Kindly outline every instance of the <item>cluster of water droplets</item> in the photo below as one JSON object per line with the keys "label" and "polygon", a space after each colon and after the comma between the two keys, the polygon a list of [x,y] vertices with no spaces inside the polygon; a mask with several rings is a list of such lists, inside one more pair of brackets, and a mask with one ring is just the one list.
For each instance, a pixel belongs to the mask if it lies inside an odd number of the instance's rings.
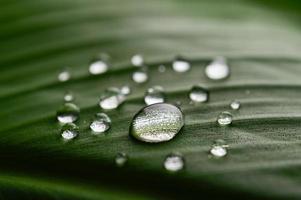
{"label": "cluster of water droplets", "polygon": [[[139,141],[150,143],[157,143],[171,140],[180,132],[184,125],[184,115],[180,108],[183,102],[178,101],[174,105],[166,102],[166,96],[163,87],[157,85],[147,89],[144,96],[145,107],[141,108],[133,118],[130,127],[130,135]],[[64,96],[65,103],[57,110],[57,119],[62,125],[60,134],[64,141],[69,141],[75,138],[79,135],[79,127],[74,123],[79,119],[80,111],[79,107],[74,102],[75,98],[73,92],[67,91]],[[116,109],[125,101],[127,96],[131,94],[132,90],[130,85],[125,85],[119,88],[115,87],[110,87],[101,93],[99,101],[100,108],[104,111],[112,110]],[[209,79],[214,81],[224,79],[230,76],[230,69],[224,57],[217,57],[205,67],[204,73]],[[140,84],[147,82],[149,79],[148,67],[145,65],[143,55],[137,54],[131,58],[131,62],[135,69],[130,77],[135,83]],[[95,114],[95,115],[89,126],[92,134],[97,135],[107,132],[111,127],[112,122],[109,116],[103,112]],[[183,170],[185,165],[185,158],[179,153],[168,154],[163,163],[164,169],[170,172],[177,172]],[[105,73],[110,69],[109,55],[102,54],[98,58],[93,60],[89,65],[89,73],[92,75],[97,75]],[[194,85],[188,93],[189,101],[196,104],[201,103],[205,103],[209,101],[210,90],[200,85]],[[216,140],[209,151],[210,157],[220,158],[226,156],[228,146],[224,140]],[[188,72],[191,68],[191,63],[187,60],[181,57],[177,57],[171,64],[173,71],[177,73],[183,73]],[[225,127],[231,125],[234,116],[228,111],[223,111],[217,115],[216,121],[221,126]],[[124,166],[128,161],[128,155],[123,152],[119,152],[115,158],[115,164],[119,167]],[[58,81],[63,82],[72,79],[69,70],[65,69],[58,74]],[[230,108],[234,111],[240,109],[241,103],[237,100],[233,100],[230,104]],[[158,65],[158,72],[162,73],[166,72],[166,65]]]}

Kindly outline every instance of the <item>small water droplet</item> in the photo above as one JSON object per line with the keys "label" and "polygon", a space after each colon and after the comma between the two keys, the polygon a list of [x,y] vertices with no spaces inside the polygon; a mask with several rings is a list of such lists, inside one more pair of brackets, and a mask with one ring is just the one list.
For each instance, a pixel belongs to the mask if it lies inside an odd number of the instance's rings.
{"label": "small water droplet", "polygon": [[233,118],[231,113],[230,113],[226,111],[221,113],[220,113],[217,118],[217,121],[219,125],[224,126],[230,125],[232,122],[232,118]]}
{"label": "small water droplet", "polygon": [[137,139],[141,141],[147,142],[154,143],[162,142],[170,140],[175,137],[175,136],[181,129],[184,125],[184,119],[183,114],[179,108],[173,105],[165,103],[157,103],[159,104],[154,104],[147,106],[142,109],[135,115],[131,124],[130,130],[130,134]]}
{"label": "small water droplet", "polygon": [[136,71],[132,74],[132,78],[134,82],[139,83],[143,83],[147,81],[148,79],[148,75],[146,70],[138,70]]}
{"label": "small water droplet", "polygon": [[215,80],[219,80],[227,78],[230,74],[230,69],[226,62],[226,59],[223,57],[216,57],[207,67],[206,65],[205,72],[206,76],[210,79]]}
{"label": "small water droplet", "polygon": [[95,118],[90,125],[90,129],[92,130],[94,134],[98,134],[106,132],[110,127],[111,125],[111,120],[107,114],[103,113],[97,113],[95,116]]}
{"label": "small water droplet", "polygon": [[165,97],[163,88],[160,86],[155,86],[153,87],[148,89],[145,95],[144,100],[147,105],[149,105],[157,103],[163,103]]}
{"label": "small water droplet", "polygon": [[126,153],[121,152],[117,154],[115,158],[115,162],[118,167],[122,167],[127,163],[128,159],[128,157]]}
{"label": "small water droplet", "polygon": [[113,87],[106,89],[102,95],[101,95],[100,99],[99,104],[102,109],[109,110],[116,109],[120,104],[124,102],[125,98],[125,94],[124,96],[119,89],[114,87]]}
{"label": "small water droplet", "polygon": [[142,66],[144,62],[143,56],[139,54],[135,54],[137,55],[132,56],[131,61],[131,63],[135,66]]}
{"label": "small water droplet", "polygon": [[207,102],[209,98],[209,94],[208,90],[207,90],[202,87],[198,86],[193,86],[190,91],[189,96],[190,99],[194,102],[198,103]]}
{"label": "small water droplet", "polygon": [[102,74],[108,71],[109,67],[108,63],[103,60],[96,60],[94,61],[90,64],[89,69],[90,74],[95,75]]}
{"label": "small water droplet", "polygon": [[120,89],[120,92],[124,95],[129,95],[131,92],[131,88],[129,86],[125,85],[126,86],[122,86]]}
{"label": "small water droplet", "polygon": [[158,66],[158,70],[160,73],[164,73],[166,70],[166,69],[165,65],[160,65]]}
{"label": "small water droplet", "polygon": [[58,79],[60,82],[64,82],[68,81],[71,77],[71,75],[69,71],[65,70],[61,72],[58,74]]}
{"label": "small water droplet", "polygon": [[185,164],[184,159],[181,155],[177,154],[172,154],[168,155],[165,159],[164,163],[164,167],[167,171],[172,172],[177,172],[183,169]]}
{"label": "small water droplet", "polygon": [[70,123],[74,122],[79,118],[80,110],[75,104],[71,103],[65,103],[57,112],[57,120],[62,123]]}
{"label": "small water droplet", "polygon": [[241,103],[239,101],[235,100],[232,102],[231,101],[230,107],[234,110],[239,110],[241,105]]}
{"label": "small water droplet", "polygon": [[225,149],[229,147],[224,140],[220,139],[218,140],[216,140],[213,144],[210,150],[210,154],[213,155],[213,156],[218,158],[223,157],[227,155],[227,149]]}
{"label": "small water droplet", "polygon": [[72,92],[68,91],[67,91],[64,96],[64,101],[66,102],[70,102],[74,100],[74,96]]}
{"label": "small water droplet", "polygon": [[65,141],[69,141],[73,139],[78,136],[79,132],[79,127],[72,123],[68,123],[64,125],[61,130],[61,136]]}
{"label": "small water droplet", "polygon": [[186,71],[190,70],[191,66],[189,62],[186,60],[181,58],[177,58],[173,61],[172,66],[173,70],[177,72],[181,73],[188,72]]}

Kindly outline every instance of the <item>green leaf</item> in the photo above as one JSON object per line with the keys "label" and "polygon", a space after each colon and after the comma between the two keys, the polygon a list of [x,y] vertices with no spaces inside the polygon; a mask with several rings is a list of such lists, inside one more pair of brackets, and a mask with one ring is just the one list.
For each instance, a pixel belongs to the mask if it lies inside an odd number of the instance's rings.
{"label": "green leaf", "polygon": [[[220,1],[176,0],[159,1],[123,0],[29,0],[25,1],[2,0],[0,10],[0,111],[0,197],[5,199],[179,199],[196,197],[201,198],[301,198],[301,178],[300,117],[301,58],[300,2],[294,0],[255,1],[237,0]],[[143,97],[146,88],[159,84],[165,88],[168,102],[182,101],[181,108],[185,115],[185,127],[172,141],[159,144],[148,144],[140,142],[129,136],[129,126],[133,116],[144,106]],[[93,136],[88,127],[95,113],[101,111],[98,105],[99,95],[107,88],[113,86],[120,87],[128,83],[132,88],[132,94],[117,110],[106,112],[112,118],[112,126],[106,135]],[[60,126],[55,119],[56,110],[63,104],[63,95],[68,90],[72,91],[76,98],[75,103],[81,107],[80,119],[77,123],[80,128],[80,136],[67,144],[59,139]],[[231,67],[231,75],[228,79],[216,82],[205,77],[204,68],[217,55],[226,56]],[[143,54],[150,69],[150,79],[146,84],[138,85],[131,80],[131,74],[136,68],[130,65],[130,57],[136,53]],[[92,58],[100,52],[109,53],[112,57],[112,68],[108,73],[97,76],[88,75],[88,65]],[[185,157],[185,170],[175,174],[167,173],[163,167],[164,158],[171,152],[179,152]],[[210,99],[208,103],[194,105],[189,103],[188,94],[190,88],[197,83],[210,90]],[[229,103],[235,99],[241,100],[242,106],[239,111],[232,111],[234,121],[230,127],[221,128],[216,123],[216,117],[221,112],[230,110]],[[209,159],[208,152],[215,139],[225,139],[229,146],[227,157],[222,159]],[[192,69],[183,75],[171,70],[171,61],[177,55],[183,55],[192,62]],[[118,152],[126,152],[130,159],[124,168],[115,167],[114,158]],[[72,76],[70,81],[62,83],[57,80],[58,73],[68,66]],[[167,66],[166,73],[158,73],[158,67],[161,63]]]}

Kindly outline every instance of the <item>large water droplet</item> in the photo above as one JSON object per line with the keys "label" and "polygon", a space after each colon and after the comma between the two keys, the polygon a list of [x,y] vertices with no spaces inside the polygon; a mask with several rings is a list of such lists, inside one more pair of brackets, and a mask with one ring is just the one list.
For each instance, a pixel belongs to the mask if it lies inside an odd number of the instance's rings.
{"label": "large water droplet", "polygon": [[62,123],[70,123],[74,122],[79,118],[80,110],[75,104],[71,103],[65,103],[57,112],[57,120]]}
{"label": "large water droplet", "polygon": [[175,137],[175,136],[181,129],[184,125],[184,119],[183,114],[179,108],[173,105],[165,103],[159,103],[157,104],[153,104],[145,107],[138,112],[135,116],[132,122],[130,129],[130,134],[137,139],[141,141],[147,142],[154,143],[162,142],[170,140]]}
{"label": "large water droplet", "polygon": [[93,62],[92,62],[89,67],[89,70],[90,74],[95,75],[102,74],[106,72],[108,72],[106,71],[110,68],[109,67],[108,63],[103,60],[97,60]]}
{"label": "large water droplet", "polygon": [[90,125],[90,129],[92,130],[94,134],[98,134],[106,132],[110,127],[111,123],[111,120],[107,114],[103,113],[97,113],[95,116],[95,118]]}
{"label": "large water droplet", "polygon": [[177,154],[172,154],[168,155],[165,159],[164,164],[164,168],[168,171],[172,172],[176,172],[182,170],[184,167],[184,159],[181,155]]}
{"label": "large water droplet", "polygon": [[155,86],[153,87],[148,89],[145,95],[144,100],[147,105],[149,105],[157,103],[163,103],[165,97],[163,88],[160,86]]}
{"label": "large water droplet", "polygon": [[206,76],[210,79],[215,80],[219,80],[227,78],[230,74],[230,69],[226,62],[226,59],[223,57],[218,57],[212,61],[207,67],[206,65],[205,72]]}
{"label": "large water droplet", "polygon": [[70,102],[74,100],[74,96],[72,92],[68,91],[67,91],[64,96],[65,103],[66,102]]}
{"label": "large water droplet", "polygon": [[239,110],[241,105],[241,103],[239,101],[235,100],[232,102],[231,101],[230,107],[234,110]]}
{"label": "large water droplet", "polygon": [[64,82],[68,81],[71,77],[71,75],[69,71],[65,70],[61,72],[58,74],[58,79],[60,82]]}
{"label": "large water droplet", "polygon": [[78,136],[79,132],[79,128],[74,124],[72,123],[68,123],[64,125],[61,130],[61,137],[66,141],[72,140],[73,139]]}
{"label": "large water droplet", "polygon": [[131,61],[131,63],[135,66],[142,66],[144,62],[143,56],[139,54],[135,54],[137,55],[132,56]]}
{"label": "large water droplet", "polygon": [[181,58],[177,58],[173,61],[172,66],[173,70],[180,73],[187,72],[189,69],[190,71],[191,66],[189,62],[186,60]]}
{"label": "large water droplet", "polygon": [[203,102],[207,102],[209,98],[209,94],[208,90],[204,89],[203,87],[197,86],[193,86],[190,91],[189,96],[190,99],[194,102],[199,103]]}
{"label": "large water droplet", "polygon": [[219,125],[224,126],[230,125],[232,122],[232,118],[233,118],[231,113],[230,113],[226,111],[221,113],[220,113],[217,118],[217,121]]}
{"label": "large water droplet", "polygon": [[115,158],[115,162],[118,167],[122,167],[127,163],[128,159],[128,157],[126,153],[121,152],[117,154]]}
{"label": "large water droplet", "polygon": [[148,79],[148,75],[146,70],[140,69],[136,71],[132,74],[132,78],[134,82],[139,83],[143,83],[147,81]]}
{"label": "large water droplet", "polygon": [[100,99],[99,104],[102,109],[109,110],[116,109],[120,104],[124,102],[125,98],[125,95],[122,94],[118,88],[112,87],[107,89],[106,89],[102,95],[101,95]]}

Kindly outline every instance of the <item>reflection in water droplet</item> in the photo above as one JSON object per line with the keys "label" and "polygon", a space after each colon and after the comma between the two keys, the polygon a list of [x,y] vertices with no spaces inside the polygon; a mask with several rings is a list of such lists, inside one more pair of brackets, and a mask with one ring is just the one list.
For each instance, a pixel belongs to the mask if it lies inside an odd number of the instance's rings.
{"label": "reflection in water droplet", "polygon": [[208,90],[205,89],[199,86],[193,86],[190,91],[189,96],[190,99],[194,102],[199,103],[203,102],[207,102],[209,98],[209,94]]}
{"label": "reflection in water droplet", "polygon": [[131,92],[131,88],[129,86],[125,85],[126,86],[122,86],[120,90],[120,92],[124,95],[129,95]]}
{"label": "reflection in water droplet", "polygon": [[73,101],[74,100],[74,96],[72,92],[68,91],[67,91],[64,96],[64,101],[69,102]]}
{"label": "reflection in water droplet", "polygon": [[127,163],[128,159],[128,157],[126,153],[121,152],[117,154],[115,158],[115,162],[118,167],[122,167]]}
{"label": "reflection in water droplet", "polygon": [[103,113],[97,113],[95,116],[95,118],[90,125],[90,129],[92,130],[94,134],[104,133],[105,132],[110,128],[111,124],[111,120],[108,116],[107,114]]}
{"label": "reflection in water droplet", "polygon": [[125,99],[125,95],[123,95],[119,89],[114,87],[113,87],[106,89],[104,93],[101,95],[100,99],[99,104],[102,109],[109,110],[116,109],[119,105],[123,103]]}
{"label": "reflection in water droplet", "polygon": [[80,110],[75,104],[71,103],[65,103],[57,112],[57,120],[62,123],[70,123],[74,122],[79,118]]}
{"label": "reflection in water droplet", "polygon": [[146,70],[138,70],[136,71],[132,74],[132,78],[134,82],[139,83],[143,83],[147,81],[148,79],[148,75]]}
{"label": "reflection in water droplet", "polygon": [[219,125],[223,126],[230,125],[232,122],[232,118],[233,118],[231,113],[225,111],[225,112],[220,113],[217,118],[217,121]]}
{"label": "reflection in water droplet", "polygon": [[144,62],[143,56],[138,54],[137,54],[133,56],[132,55],[131,62],[134,66],[142,66]]}
{"label": "reflection in water droplet", "polygon": [[64,82],[68,81],[71,77],[70,72],[66,70],[63,71],[58,74],[58,79],[60,82]]}
{"label": "reflection in water droplet", "polygon": [[177,154],[172,154],[168,155],[165,159],[164,163],[164,167],[167,171],[172,172],[176,172],[182,170],[184,167],[184,159],[181,155]]}
{"label": "reflection in water droplet", "polygon": [[212,61],[207,67],[206,65],[205,72],[206,76],[210,79],[215,80],[219,80],[227,78],[230,74],[230,69],[226,62],[225,58],[223,57],[218,57]]}
{"label": "reflection in water droplet", "polygon": [[170,140],[175,137],[175,136],[181,129],[184,125],[184,119],[183,114],[179,108],[173,105],[165,103],[159,103],[157,104],[153,104],[145,107],[138,112],[135,116],[132,122],[130,129],[130,134],[137,139],[141,141],[147,142],[154,143],[162,142]]}
{"label": "reflection in water droplet", "polygon": [[160,73],[164,73],[166,70],[166,69],[165,65],[159,65],[158,70]]}
{"label": "reflection in water droplet", "polygon": [[225,149],[229,147],[224,140],[220,139],[218,140],[216,140],[212,146],[210,150],[210,154],[217,158],[223,157],[227,155],[227,149]]}
{"label": "reflection in water droplet", "polygon": [[61,130],[61,137],[66,141],[72,140],[73,139],[78,136],[79,132],[79,128],[74,124],[72,123],[68,123],[64,125]]}
{"label": "reflection in water droplet", "polygon": [[241,105],[241,103],[239,101],[235,100],[232,102],[231,101],[230,107],[234,110],[239,110]]}
{"label": "reflection in water droplet", "polygon": [[95,75],[102,74],[108,71],[109,67],[108,63],[104,62],[106,61],[101,60],[97,60],[93,62],[92,62],[89,67],[89,70],[90,74]]}
{"label": "reflection in water droplet", "polygon": [[173,70],[177,72],[181,73],[188,72],[186,71],[190,70],[191,66],[189,62],[181,58],[177,58],[173,61],[172,66]]}
{"label": "reflection in water droplet", "polygon": [[148,89],[144,97],[144,100],[147,105],[155,104],[156,103],[163,103],[164,101],[164,91],[162,87],[160,86],[155,86],[153,87]]}

